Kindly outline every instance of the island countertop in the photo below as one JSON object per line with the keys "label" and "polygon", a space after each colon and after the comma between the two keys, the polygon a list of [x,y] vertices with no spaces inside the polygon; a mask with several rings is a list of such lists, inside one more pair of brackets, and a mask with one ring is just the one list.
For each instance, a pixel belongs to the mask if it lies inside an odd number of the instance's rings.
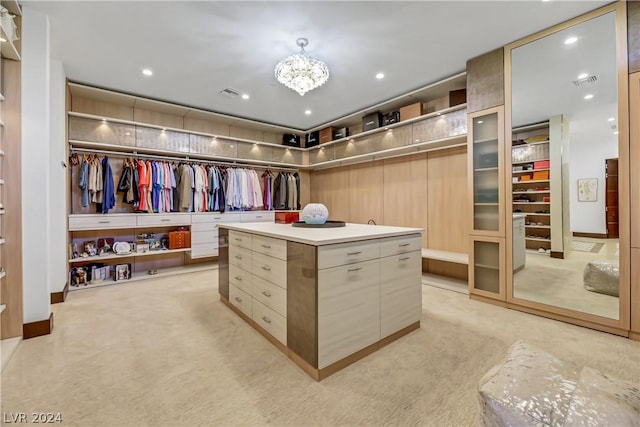
{"label": "island countertop", "polygon": [[261,222],[263,223],[220,223],[219,227],[242,232],[253,233],[310,245],[317,246],[357,241],[422,233],[425,229],[415,228],[347,223],[345,227],[327,228],[314,228],[294,227],[290,224],[284,224]]}

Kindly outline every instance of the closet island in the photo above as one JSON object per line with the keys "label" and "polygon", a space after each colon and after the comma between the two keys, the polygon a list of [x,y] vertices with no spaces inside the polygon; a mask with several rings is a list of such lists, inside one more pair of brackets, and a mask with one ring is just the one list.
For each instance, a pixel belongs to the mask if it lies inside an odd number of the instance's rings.
{"label": "closet island", "polygon": [[319,381],[421,326],[421,236],[423,229],[346,223],[344,228],[300,228],[287,224],[265,223],[226,223],[219,226],[219,292],[221,301],[257,330],[313,378]]}

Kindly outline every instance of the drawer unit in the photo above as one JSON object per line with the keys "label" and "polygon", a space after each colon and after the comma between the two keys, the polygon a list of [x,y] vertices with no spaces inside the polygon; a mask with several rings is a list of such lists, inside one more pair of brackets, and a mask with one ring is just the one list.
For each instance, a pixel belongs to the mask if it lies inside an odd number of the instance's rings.
{"label": "drawer unit", "polygon": [[249,212],[241,214],[241,222],[275,222],[275,213],[266,211],[264,212]]}
{"label": "drawer unit", "polygon": [[201,244],[207,244],[215,242],[217,243],[218,239],[218,230],[210,231],[201,231],[195,232],[192,227],[191,237],[191,241],[192,245]]}
{"label": "drawer unit", "polygon": [[369,261],[336,267],[318,271],[318,368],[321,369],[374,343],[380,339],[380,289],[379,285],[380,261],[377,259]]}
{"label": "drawer unit", "polygon": [[215,231],[217,234],[218,227],[218,223],[194,223],[196,224],[192,224],[191,229],[192,232],[210,232]]}
{"label": "drawer unit", "polygon": [[278,258],[285,261],[287,260],[286,253],[287,244],[286,240],[279,239],[258,235],[253,235],[252,240],[252,250],[259,253]]}
{"label": "drawer unit", "polygon": [[285,345],[287,344],[287,325],[286,318],[279,314],[277,312],[254,299],[252,306],[252,317],[255,322],[280,342]]}
{"label": "drawer unit", "polygon": [[422,311],[421,284],[421,250],[411,253],[392,256],[381,259],[380,268],[380,324],[381,338],[385,337],[420,320]]}
{"label": "drawer unit", "polygon": [[270,308],[274,310],[286,318],[287,312],[287,295],[286,290],[254,275],[252,279],[252,294],[253,298],[261,302]]}
{"label": "drawer unit", "polygon": [[244,248],[234,245],[229,245],[229,263],[236,265],[241,268],[248,272],[251,272],[252,266],[252,252],[248,249]]}
{"label": "drawer unit", "polygon": [[70,215],[68,219],[69,225],[69,231],[86,230],[112,229],[135,228],[137,224],[135,214],[129,215]]}
{"label": "drawer unit", "polygon": [[238,288],[232,284],[230,284],[229,289],[229,300],[233,305],[237,307],[246,315],[252,319],[252,308],[253,302],[251,296],[242,290]]}
{"label": "drawer unit", "polygon": [[241,214],[235,213],[219,213],[211,213],[191,214],[191,220],[192,224],[201,223],[208,223],[231,222],[239,222]]}
{"label": "drawer unit", "polygon": [[218,250],[218,245],[216,241],[215,243],[197,244],[192,244],[191,251],[191,258],[200,258],[218,256],[219,251]]}
{"label": "drawer unit", "polygon": [[251,295],[252,291],[253,275],[249,272],[244,270],[238,266],[233,264],[229,264],[229,282],[247,293]]}
{"label": "drawer unit", "polygon": [[287,265],[286,261],[259,253],[253,252],[252,255],[252,268],[251,270],[254,275],[274,284],[286,289],[287,271]]}
{"label": "drawer unit", "polygon": [[385,239],[381,239],[380,250],[380,256],[385,257],[405,253],[417,251],[421,251],[422,247],[422,240],[420,235],[411,235],[409,236],[405,236]]}
{"label": "drawer unit", "polygon": [[244,248],[251,249],[252,247],[252,235],[247,233],[240,232],[232,230],[229,230],[229,244],[239,246]]}
{"label": "drawer unit", "polygon": [[341,265],[349,264],[377,258],[380,258],[380,244],[378,240],[370,240],[359,242],[322,246],[318,247],[318,269],[323,269]]}
{"label": "drawer unit", "polygon": [[175,214],[153,214],[139,215],[137,218],[137,227],[157,227],[168,226],[191,225],[191,215],[185,214]]}

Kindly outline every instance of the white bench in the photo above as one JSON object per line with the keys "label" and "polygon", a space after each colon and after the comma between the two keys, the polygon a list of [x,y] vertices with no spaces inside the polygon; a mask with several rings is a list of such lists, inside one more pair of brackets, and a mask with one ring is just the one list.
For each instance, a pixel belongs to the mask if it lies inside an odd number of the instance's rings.
{"label": "white bench", "polygon": [[[425,284],[445,289],[468,294],[468,284],[466,281],[429,273],[422,273],[422,282]],[[465,253],[454,252],[423,248],[422,251],[422,258],[459,264],[468,265],[469,261],[469,256]]]}

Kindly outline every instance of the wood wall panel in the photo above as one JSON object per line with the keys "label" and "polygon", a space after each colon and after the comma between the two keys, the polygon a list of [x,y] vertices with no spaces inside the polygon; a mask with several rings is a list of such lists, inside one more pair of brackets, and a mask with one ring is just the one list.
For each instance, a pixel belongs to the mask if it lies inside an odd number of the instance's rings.
{"label": "wood wall panel", "polygon": [[[640,174],[637,169],[640,164],[640,72],[629,75],[630,127],[630,163],[632,171],[630,178],[630,183],[631,191],[630,196],[631,218],[640,218]],[[631,220],[631,247],[640,248],[640,221],[636,220]],[[632,277],[632,280],[640,281],[640,277]]]}
{"label": "wood wall panel", "polygon": [[469,222],[469,201],[467,195],[467,160],[466,147],[458,147],[453,149],[429,152],[428,157],[427,175],[428,211],[427,215],[428,221],[428,248],[458,252],[468,253],[468,235],[470,231]]}
{"label": "wood wall panel", "polygon": [[133,112],[134,116],[133,120],[140,123],[150,124],[180,129],[183,129],[184,125],[184,120],[183,116],[160,112],[153,111],[139,108],[134,108]]}
{"label": "wood wall panel", "polygon": [[134,112],[132,107],[123,105],[109,103],[93,99],[90,99],[77,96],[73,96],[71,99],[71,111],[99,116],[103,116],[109,118],[115,118],[123,120],[134,120]]}
{"label": "wood wall panel", "polygon": [[252,129],[248,129],[234,126],[230,126],[230,136],[232,137],[251,140],[258,141],[263,141],[263,132],[258,130]]}
{"label": "wood wall panel", "polygon": [[300,200],[301,210],[307,204],[311,202],[311,176],[309,171],[303,171],[299,171],[300,181]]}
{"label": "wood wall panel", "polygon": [[427,154],[423,154],[393,159],[384,160],[383,175],[383,224],[387,225],[425,228],[423,235],[423,247],[428,247],[427,211],[428,205],[427,182]]}
{"label": "wood wall panel", "polygon": [[349,210],[349,172],[348,168],[339,168],[324,171],[314,172],[311,179],[311,203],[322,203],[329,209],[329,218],[333,220],[341,220],[350,221]]}
{"label": "wood wall panel", "polygon": [[627,1],[628,43],[628,57],[629,73],[640,72],[640,1],[635,0],[633,1]]}
{"label": "wood wall panel", "polygon": [[[262,141],[270,143],[279,144],[283,143],[282,142],[282,134],[273,133],[269,132],[263,132],[263,136]],[[302,140],[305,137],[301,137]]]}
{"label": "wood wall panel", "polygon": [[184,118],[184,129],[196,132],[224,136],[229,136],[230,133],[228,125],[217,123],[210,121],[187,117]]}
{"label": "wood wall panel", "polygon": [[640,300],[640,248],[631,248],[631,279],[630,283],[631,289],[630,295],[631,303],[631,323],[630,327],[632,331],[640,333],[640,306],[638,303]]}
{"label": "wood wall panel", "polygon": [[467,61],[467,113],[471,113],[498,106],[504,104],[505,97],[504,92],[504,48],[499,48],[492,51],[471,59]]}
{"label": "wood wall panel", "polygon": [[366,224],[371,218],[378,224],[382,224],[384,219],[383,214],[383,163],[381,161],[368,164],[358,165],[349,168],[349,222]]}
{"label": "wood wall panel", "polygon": [[2,285],[0,294],[3,302],[7,307],[1,316],[1,339],[23,336],[23,298],[22,275],[22,243],[21,188],[21,63],[15,61],[2,59],[2,75],[5,100],[2,106],[2,119],[6,124],[2,131],[2,145],[5,155],[2,159],[3,177],[7,183],[3,187],[3,200],[6,211],[1,220],[2,226],[2,237],[6,238],[6,243],[2,247],[2,265],[5,269],[7,275],[0,281]]}

